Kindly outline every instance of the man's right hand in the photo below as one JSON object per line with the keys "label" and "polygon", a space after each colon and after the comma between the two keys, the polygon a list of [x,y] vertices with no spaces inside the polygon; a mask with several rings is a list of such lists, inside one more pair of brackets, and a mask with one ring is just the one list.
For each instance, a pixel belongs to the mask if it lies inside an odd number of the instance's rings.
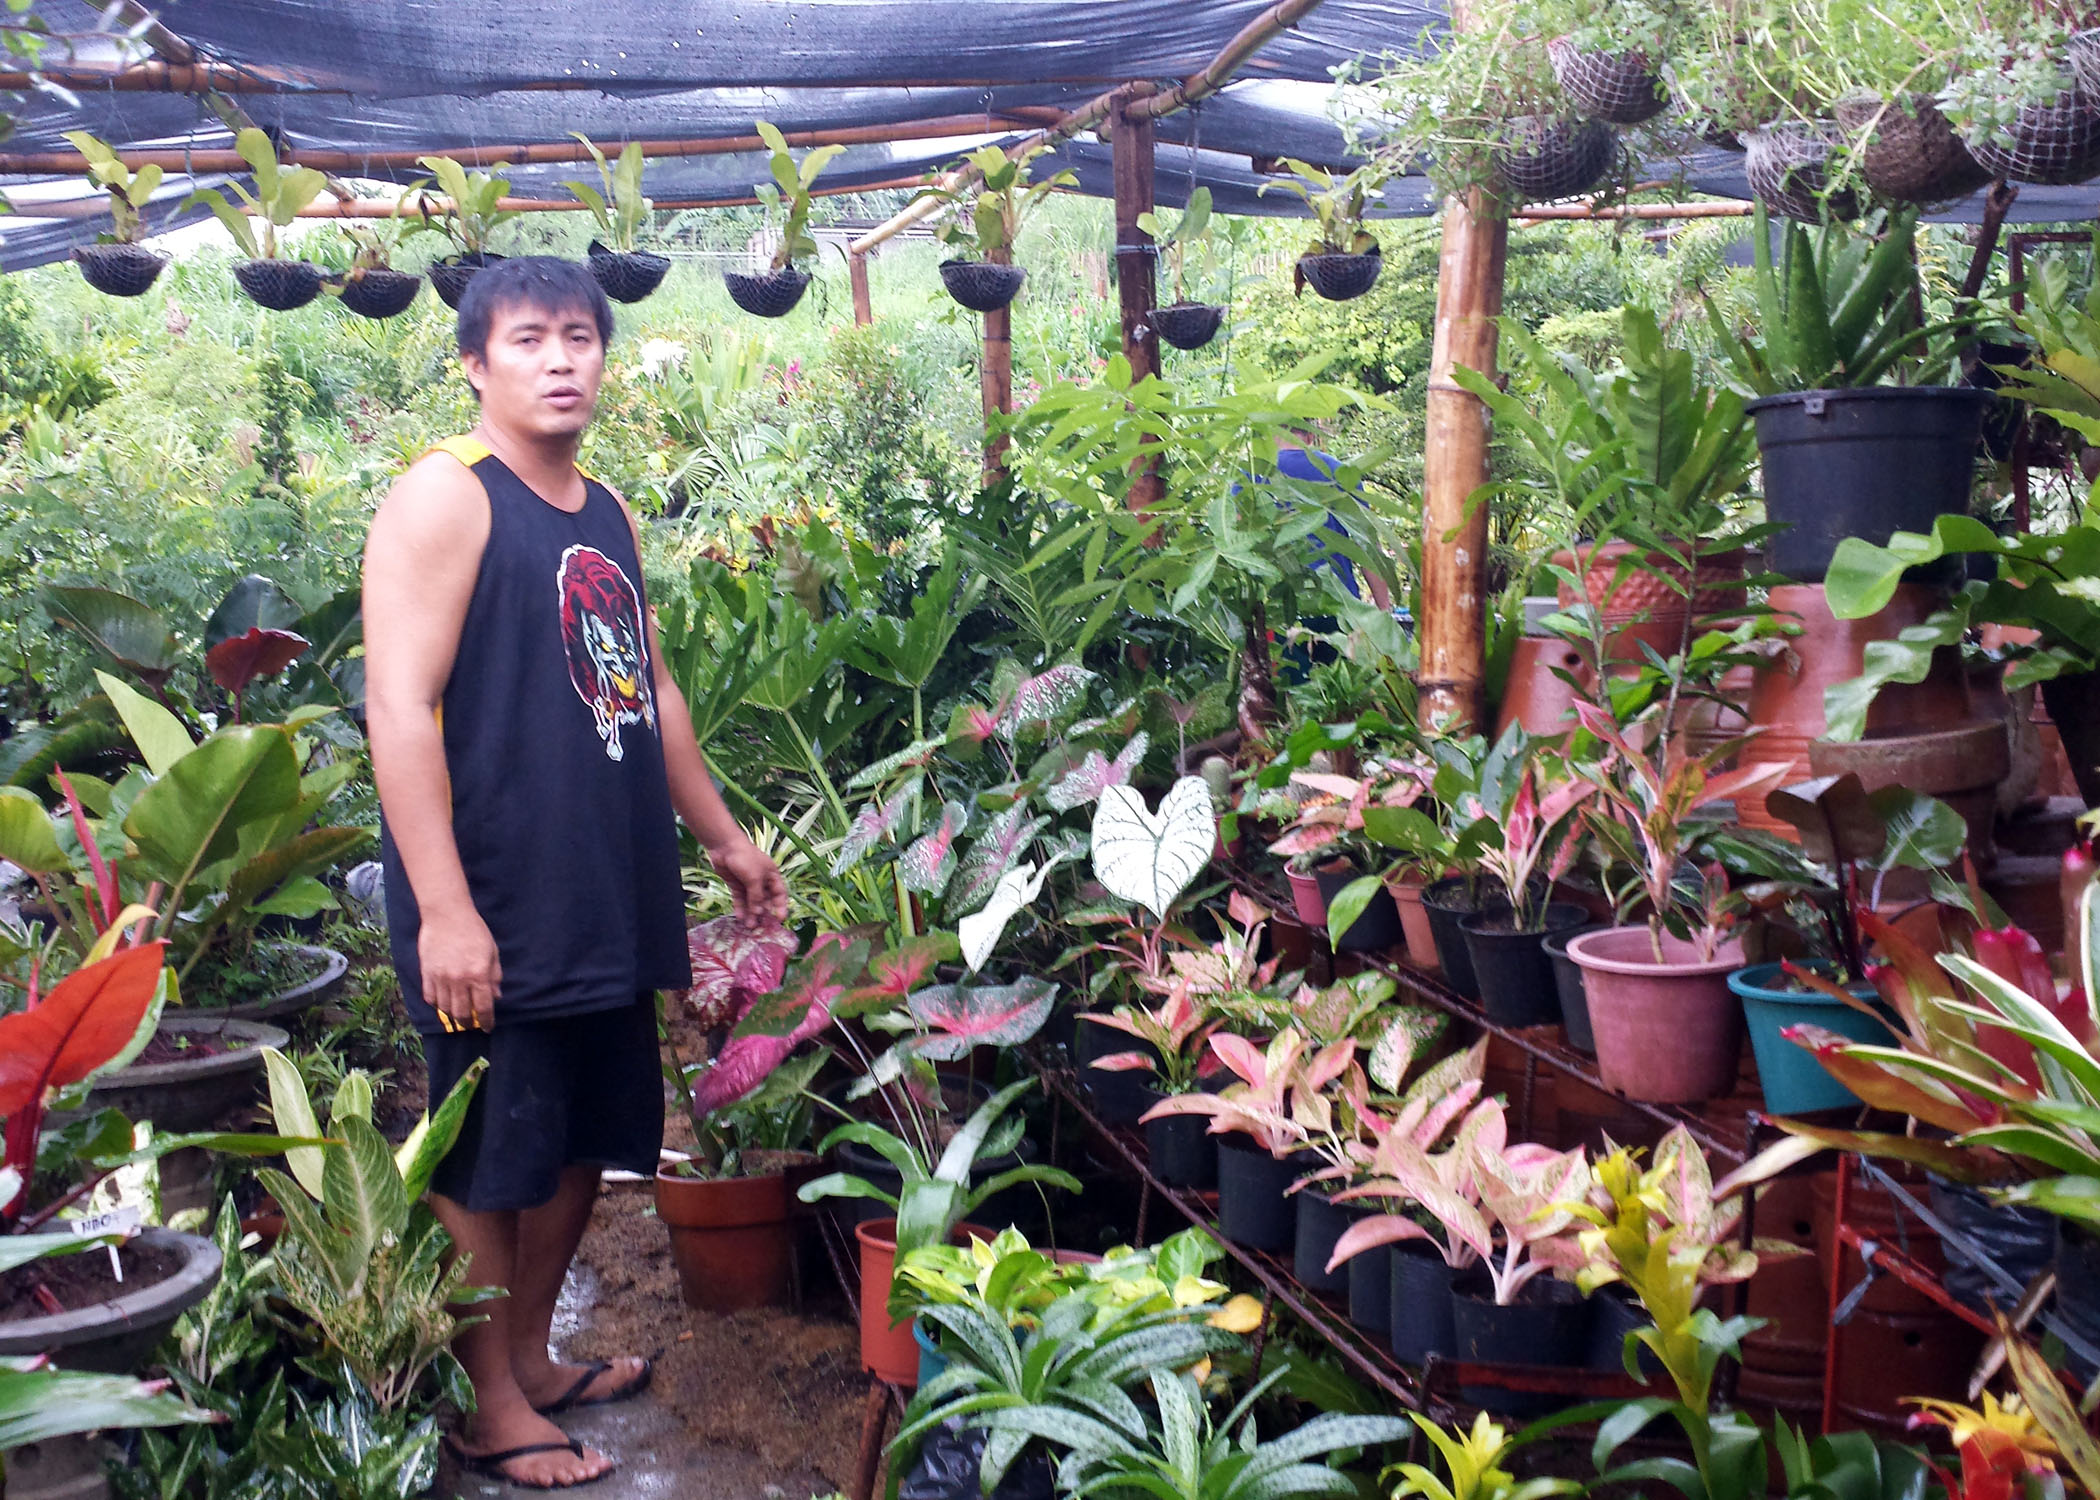
{"label": "man's right hand", "polygon": [[471,908],[457,914],[424,914],[418,941],[424,1001],[461,1028],[492,1031],[495,1023],[495,1003],[502,977],[498,948],[485,921]]}

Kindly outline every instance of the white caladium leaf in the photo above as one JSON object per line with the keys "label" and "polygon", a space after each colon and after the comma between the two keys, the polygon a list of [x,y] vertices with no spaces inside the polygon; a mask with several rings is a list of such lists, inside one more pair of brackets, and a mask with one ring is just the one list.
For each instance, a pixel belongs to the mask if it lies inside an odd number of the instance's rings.
{"label": "white caladium leaf", "polygon": [[950,917],[980,909],[988,901],[999,881],[1011,870],[1029,844],[1048,826],[1048,818],[1028,818],[1025,803],[1016,803],[994,815],[983,834],[969,847],[947,896],[945,911]]}
{"label": "white caladium leaf", "polygon": [[968,820],[969,810],[964,803],[950,801],[944,805],[933,827],[905,850],[898,863],[905,889],[936,897],[946,887],[956,868],[956,842]]}
{"label": "white caladium leaf", "polygon": [[1109,786],[1127,784],[1135,768],[1142,760],[1149,746],[1148,736],[1139,731],[1111,761],[1096,750],[1088,751],[1080,764],[1047,789],[1044,795],[1047,803],[1058,812],[1068,811],[1095,801]]}
{"label": "white caladium leaf", "polygon": [[1211,859],[1217,837],[1209,786],[1201,777],[1187,776],[1173,783],[1156,812],[1149,811],[1141,794],[1128,785],[1108,786],[1099,797],[1092,828],[1092,854],[1095,874],[1105,888],[1118,897],[1142,905],[1163,920],[1173,902]]}
{"label": "white caladium leaf", "polygon": [[969,971],[974,973],[982,967],[999,941],[1011,919],[1035,899],[1055,861],[1038,868],[1033,862],[1025,862],[1006,872],[999,880],[983,909],[959,919],[957,928],[962,954]]}
{"label": "white caladium leaf", "polygon": [[891,835],[900,824],[911,800],[920,788],[920,778],[912,778],[885,802],[870,803],[856,818],[842,842],[831,870],[832,877],[840,876],[855,865],[882,840]]}
{"label": "white caladium leaf", "polygon": [[1024,729],[1045,725],[1073,711],[1080,703],[1086,684],[1095,674],[1077,665],[1065,664],[1022,680],[1003,701],[998,732],[1010,739]]}

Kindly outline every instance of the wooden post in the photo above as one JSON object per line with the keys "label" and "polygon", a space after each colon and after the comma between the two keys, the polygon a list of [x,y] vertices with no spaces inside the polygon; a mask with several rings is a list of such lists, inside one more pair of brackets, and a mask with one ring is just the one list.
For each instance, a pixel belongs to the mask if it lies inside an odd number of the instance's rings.
{"label": "wooden post", "polygon": [[[1155,208],[1155,123],[1150,116],[1135,116],[1126,109],[1113,116],[1111,135],[1117,270],[1123,352],[1130,366],[1133,384],[1160,373],[1158,342],[1148,318],[1156,304],[1156,258],[1152,236],[1139,227],[1138,219]],[[1142,462],[1134,476],[1126,502],[1131,510],[1148,509],[1165,497],[1158,459]]]}
{"label": "wooden post", "polygon": [[1432,360],[1428,381],[1422,562],[1422,617],[1419,622],[1419,719],[1425,727],[1454,730],[1484,728],[1485,576],[1489,518],[1485,504],[1470,508],[1467,501],[1488,478],[1489,417],[1483,403],[1451,380],[1452,369],[1462,367],[1494,375],[1508,238],[1508,219],[1477,189],[1445,203]]}
{"label": "wooden post", "polygon": [[[988,488],[1006,478],[1005,455],[1010,442],[1004,433],[993,433],[994,415],[1012,412],[1011,305],[983,315],[982,395],[986,426],[982,482]],[[1003,247],[986,258],[998,264],[1011,264],[1011,247]]]}
{"label": "wooden post", "polygon": [[849,275],[854,321],[857,326],[869,326],[873,320],[866,254],[848,254]]}

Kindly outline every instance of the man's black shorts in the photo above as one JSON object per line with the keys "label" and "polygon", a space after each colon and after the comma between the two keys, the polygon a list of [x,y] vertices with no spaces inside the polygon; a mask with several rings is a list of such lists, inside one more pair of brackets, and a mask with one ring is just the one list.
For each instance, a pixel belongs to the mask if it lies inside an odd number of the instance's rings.
{"label": "man's black shorts", "polygon": [[430,1190],[472,1211],[490,1212],[534,1208],[554,1197],[561,1171],[572,1164],[624,1169],[654,1177],[663,1140],[664,1100],[654,993],[623,1009],[500,1025],[492,1032],[465,1031],[423,1037],[433,1110],[477,1057],[490,1058],[456,1143],[437,1169]]}

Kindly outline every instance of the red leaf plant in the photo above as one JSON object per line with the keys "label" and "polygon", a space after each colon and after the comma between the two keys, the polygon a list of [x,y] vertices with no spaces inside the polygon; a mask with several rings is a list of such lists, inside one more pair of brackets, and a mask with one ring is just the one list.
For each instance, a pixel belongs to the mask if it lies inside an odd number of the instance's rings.
{"label": "red leaf plant", "polygon": [[702,1031],[714,1032],[738,1025],[759,997],[778,989],[796,944],[795,936],[784,928],[750,931],[733,916],[725,916],[691,926],[688,936],[694,983],[685,993],[688,1006]]}
{"label": "red leaf plant", "polygon": [[256,680],[275,675],[310,649],[310,642],[292,631],[252,627],[242,635],[229,637],[211,648],[206,655],[206,666],[216,685],[234,697],[234,722],[240,722],[242,701],[246,688]]}
{"label": "red leaf plant", "polygon": [[912,1042],[913,1052],[930,1061],[954,1061],[967,1055],[976,1045],[1013,1046],[1035,1035],[1049,1015],[1058,986],[1032,975],[1003,986],[937,985],[911,994],[906,1005],[913,1019],[930,1030]]}

